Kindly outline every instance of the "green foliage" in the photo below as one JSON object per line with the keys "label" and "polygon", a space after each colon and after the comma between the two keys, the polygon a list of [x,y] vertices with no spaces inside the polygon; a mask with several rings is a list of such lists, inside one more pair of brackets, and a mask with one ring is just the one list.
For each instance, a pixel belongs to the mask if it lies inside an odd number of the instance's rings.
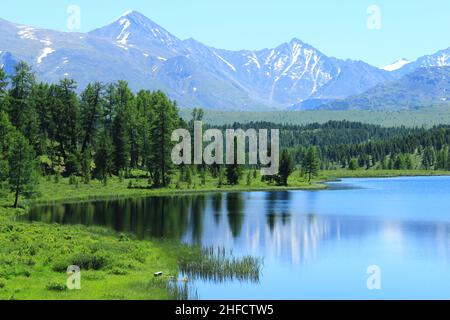
{"label": "green foliage", "polygon": [[307,151],[302,164],[302,169],[304,173],[307,177],[309,182],[311,182],[312,178],[317,176],[319,172],[320,166],[320,162],[316,147],[312,146]]}
{"label": "green foliage", "polygon": [[9,165],[9,183],[11,190],[15,195],[14,207],[18,206],[19,197],[22,193],[29,197],[32,193],[32,189],[35,182],[33,179],[33,171],[35,170],[34,157],[34,153],[26,138],[21,133],[16,133],[13,137],[9,152],[9,157],[8,161]]}
{"label": "green foliage", "polygon": [[50,291],[54,291],[59,292],[65,291],[67,290],[67,286],[64,284],[56,282],[51,282],[46,285],[46,289]]}
{"label": "green foliage", "polygon": [[233,164],[231,165],[227,165],[226,168],[226,176],[228,184],[233,185],[237,185],[239,182],[242,176],[243,171],[242,166],[241,166],[237,164]]}
{"label": "green foliage", "polygon": [[171,153],[173,145],[171,141],[171,137],[173,130],[177,129],[180,124],[178,113],[178,109],[175,103],[169,100],[165,94],[159,91],[154,94],[154,102],[152,106],[153,114],[154,118],[150,121],[150,128],[151,136],[150,149],[154,151],[151,153],[147,162],[154,186],[165,187],[169,185],[172,168]]}
{"label": "green foliage", "polygon": [[350,170],[354,171],[358,169],[359,165],[358,164],[358,160],[356,158],[352,158],[349,163],[349,167],[348,165],[349,170]]}
{"label": "green foliage", "polygon": [[434,148],[431,146],[427,146],[425,149],[423,154],[422,165],[424,169],[429,170],[433,168],[435,164],[436,160],[436,154]]}
{"label": "green foliage", "polygon": [[101,135],[97,151],[95,155],[95,163],[94,176],[101,180],[112,174],[113,170],[113,147],[111,139],[108,133],[105,132]]}
{"label": "green foliage", "polygon": [[295,169],[295,165],[292,157],[287,150],[283,150],[281,155],[279,168],[278,181],[279,185],[287,186],[288,184],[288,179]]}

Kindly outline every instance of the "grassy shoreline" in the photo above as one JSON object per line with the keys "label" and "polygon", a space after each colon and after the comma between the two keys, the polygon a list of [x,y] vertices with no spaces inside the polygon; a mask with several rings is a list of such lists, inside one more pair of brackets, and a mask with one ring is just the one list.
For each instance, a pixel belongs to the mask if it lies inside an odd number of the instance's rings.
{"label": "grassy shoreline", "polygon": [[215,193],[238,192],[278,191],[295,190],[316,191],[328,189],[326,183],[346,178],[386,178],[403,177],[426,176],[450,176],[450,171],[420,170],[329,170],[321,172],[310,184],[306,181],[296,172],[290,177],[288,186],[278,186],[274,184],[268,184],[258,181],[253,181],[251,186],[247,186],[242,183],[235,186],[229,186],[225,185],[218,188],[216,184],[209,179],[204,187],[198,184],[195,188],[184,186],[181,190],[174,187],[159,189],[141,189],[127,188],[129,181],[136,181],[136,179],[126,179],[121,182],[118,178],[112,178],[105,187],[101,182],[93,180],[90,184],[86,185],[80,183],[77,187],[69,184],[66,178],[56,184],[50,181],[42,181],[39,187],[40,196],[36,199],[27,202],[27,206],[32,205],[54,204],[95,201],[120,199],[142,197],[160,197]]}
{"label": "grassy shoreline", "polygon": [[[39,197],[31,202],[21,202],[27,205],[21,209],[13,209],[9,206],[12,202],[11,195],[0,199],[0,242],[3,246],[0,250],[0,299],[173,299],[166,286],[167,282],[153,278],[153,272],[163,271],[165,275],[174,277],[178,274],[180,257],[195,255],[198,249],[164,241],[139,241],[131,235],[119,234],[103,228],[79,226],[48,225],[43,223],[30,223],[14,221],[17,215],[26,213],[30,205],[54,203],[62,203],[151,196],[173,196],[200,193],[254,191],[311,190],[322,190],[327,188],[325,183],[343,178],[379,178],[405,176],[425,176],[450,175],[450,172],[417,170],[411,171],[392,171],[360,170],[354,171],[336,170],[323,172],[311,184],[303,180],[296,171],[289,180],[289,187],[280,187],[263,183],[259,179],[255,179],[250,187],[242,184],[232,187],[223,185],[219,190],[213,180],[207,180],[204,187],[194,180],[196,187],[177,189],[173,188],[161,189],[128,189],[130,180],[111,179],[106,186],[97,181],[93,181],[89,184],[70,185],[68,179],[62,179],[57,183],[44,179],[39,186]],[[72,264],[85,264],[82,274],[82,290],[69,291],[64,289],[67,277],[63,267]],[[132,184],[139,185],[139,181],[131,178]]]}

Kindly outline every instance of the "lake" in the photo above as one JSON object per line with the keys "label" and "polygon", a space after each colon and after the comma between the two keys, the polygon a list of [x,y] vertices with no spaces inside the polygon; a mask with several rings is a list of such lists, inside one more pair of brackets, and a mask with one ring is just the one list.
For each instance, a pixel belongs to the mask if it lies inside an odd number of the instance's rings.
{"label": "lake", "polygon": [[[139,239],[165,238],[208,247],[230,248],[235,256],[251,255],[263,259],[262,273],[258,282],[230,280],[220,283],[213,281],[196,281],[192,283],[200,299],[450,299],[450,177],[403,177],[380,179],[347,179],[330,184],[330,190],[320,191],[252,192],[146,198],[34,207],[28,216],[28,220],[52,223],[94,225],[104,226],[122,232],[134,233]],[[368,266],[378,266],[381,290],[368,290]]]}

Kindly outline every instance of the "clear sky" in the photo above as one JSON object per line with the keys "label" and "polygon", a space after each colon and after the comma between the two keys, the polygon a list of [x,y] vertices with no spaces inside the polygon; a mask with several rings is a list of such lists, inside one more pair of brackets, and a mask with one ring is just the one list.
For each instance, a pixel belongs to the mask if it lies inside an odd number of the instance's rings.
{"label": "clear sky", "polygon": [[450,0],[444,0],[260,0],[99,0],[40,0],[36,1],[24,0],[0,0],[0,18],[38,27],[62,30],[66,30],[67,12],[68,5],[78,5],[81,10],[81,32],[86,32],[114,21],[124,12],[130,9],[139,11],[181,39],[192,37],[206,44],[219,48],[232,49],[252,49],[271,48],[296,37],[310,44],[329,56],[362,60],[377,66],[383,66],[391,63],[400,58],[415,59],[420,56],[450,47]]}

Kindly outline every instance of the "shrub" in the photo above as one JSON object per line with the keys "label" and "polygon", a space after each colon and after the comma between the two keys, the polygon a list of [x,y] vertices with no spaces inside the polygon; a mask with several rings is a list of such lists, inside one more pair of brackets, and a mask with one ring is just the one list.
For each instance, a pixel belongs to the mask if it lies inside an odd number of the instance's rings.
{"label": "shrub", "polygon": [[67,290],[67,286],[56,282],[52,282],[46,285],[46,289],[50,291],[57,291],[59,292]]}
{"label": "shrub", "polygon": [[80,269],[89,270],[99,270],[106,267],[108,264],[108,260],[106,255],[100,252],[101,253],[80,253],[76,255],[71,259],[72,263],[70,264],[80,267]]}
{"label": "shrub", "polygon": [[6,279],[2,278],[0,278],[0,289],[4,289],[2,288],[6,287],[7,282]]}
{"label": "shrub", "polygon": [[110,271],[110,274],[115,275],[127,275],[128,273],[127,271],[121,268],[115,267]]}

